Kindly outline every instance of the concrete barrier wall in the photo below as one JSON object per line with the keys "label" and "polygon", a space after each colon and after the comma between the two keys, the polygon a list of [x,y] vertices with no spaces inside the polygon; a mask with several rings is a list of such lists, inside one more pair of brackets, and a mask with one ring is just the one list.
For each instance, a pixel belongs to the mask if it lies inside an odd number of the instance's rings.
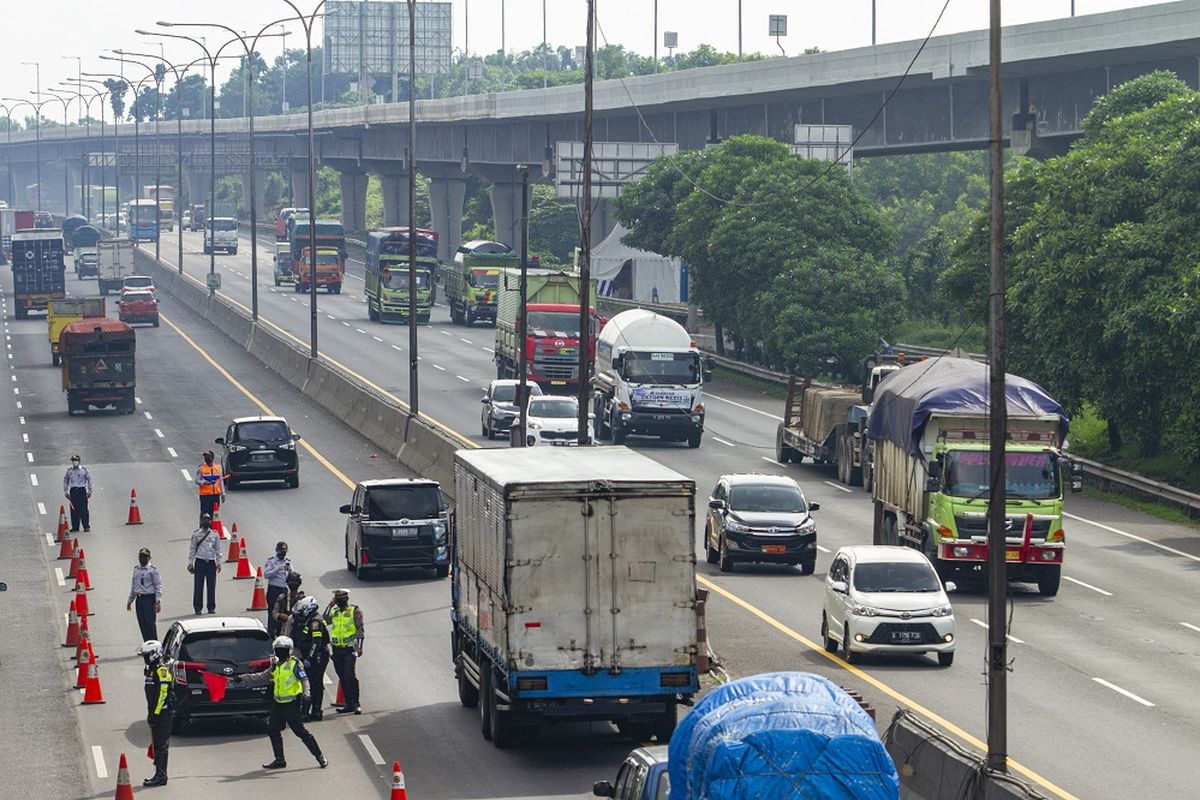
{"label": "concrete barrier wall", "polygon": [[221,297],[210,297],[204,285],[154,261],[152,256],[139,251],[136,256],[144,273],[153,275],[158,288],[204,318],[283,379],[413,472],[438,481],[448,495],[453,496],[454,453],[463,444],[426,421],[410,417],[405,406],[379,394],[356,378],[321,360],[310,360],[308,350],[263,325],[255,325],[243,311]]}

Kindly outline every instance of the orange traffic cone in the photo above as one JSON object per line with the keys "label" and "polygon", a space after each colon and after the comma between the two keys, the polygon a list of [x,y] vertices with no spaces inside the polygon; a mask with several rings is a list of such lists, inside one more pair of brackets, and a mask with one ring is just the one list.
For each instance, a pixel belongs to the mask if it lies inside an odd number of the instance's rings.
{"label": "orange traffic cone", "polygon": [[219,509],[220,503],[214,503],[211,523],[211,527],[218,532],[219,539],[224,540],[228,538],[220,518]]}
{"label": "orange traffic cone", "polygon": [[131,488],[130,504],[127,525],[138,525],[142,524],[140,510],[137,505],[137,501],[136,490]]}
{"label": "orange traffic cone", "polygon": [[259,611],[268,609],[265,588],[263,580],[262,566],[257,568],[257,574],[255,578],[255,583],[252,596],[252,604],[246,611]]}
{"label": "orange traffic cone", "polygon": [[76,547],[71,557],[71,562],[66,577],[72,579],[77,577],[79,562],[79,560],[83,552],[82,548]]}
{"label": "orange traffic cone", "polygon": [[342,685],[339,678],[337,685],[335,701],[332,705],[336,707],[342,707],[346,705],[346,702]]}
{"label": "orange traffic cone", "polygon": [[254,577],[248,558],[243,537],[239,547],[240,550],[236,573],[234,579],[250,579]]}
{"label": "orange traffic cone", "polygon": [[93,704],[101,704],[105,703],[99,678],[97,666],[93,657],[89,665],[82,704],[86,705]]}
{"label": "orange traffic cone", "polygon": [[75,603],[77,612],[80,617],[86,617],[91,615],[88,605],[86,590],[76,591]]}
{"label": "orange traffic cone", "polygon": [[[229,549],[226,562],[236,563],[240,558],[241,549],[244,544],[244,537],[241,543],[239,543],[239,539],[236,537],[231,537]],[[236,532],[236,523],[233,528]]]}
{"label": "orange traffic cone", "polygon": [[67,631],[63,647],[78,647],[80,639],[80,619],[77,613],[74,601],[71,601],[69,608]]}
{"label": "orange traffic cone", "polygon": [[231,538],[236,539],[238,538],[237,522],[231,523],[230,536]]}
{"label": "orange traffic cone", "polygon": [[91,584],[89,574],[86,565],[84,551],[80,548],[78,567],[76,574],[76,581],[74,589],[77,593],[82,590],[89,591],[93,588]]}
{"label": "orange traffic cone", "polygon": [[130,781],[127,761],[125,753],[121,753],[120,756],[115,797],[115,800],[134,800],[134,795]]}
{"label": "orange traffic cone", "polygon": [[56,537],[56,541],[61,542],[69,529],[65,507],[60,504],[60,511]]}
{"label": "orange traffic cone", "polygon": [[78,663],[77,675],[75,686],[76,689],[82,689],[86,687],[88,671],[88,667],[92,660],[92,652],[91,654],[90,644],[82,649]]}
{"label": "orange traffic cone", "polygon": [[90,650],[91,646],[90,641],[90,633],[88,629],[86,616],[80,619],[80,632],[75,654],[73,655],[72,660],[78,662],[81,657],[84,650]]}
{"label": "orange traffic cone", "polygon": [[391,781],[391,785],[390,800],[408,800],[404,775],[398,761],[394,761],[393,766],[393,773]]}
{"label": "orange traffic cone", "polygon": [[77,542],[75,538],[68,535],[61,540],[60,549],[58,560],[72,559],[75,553]]}

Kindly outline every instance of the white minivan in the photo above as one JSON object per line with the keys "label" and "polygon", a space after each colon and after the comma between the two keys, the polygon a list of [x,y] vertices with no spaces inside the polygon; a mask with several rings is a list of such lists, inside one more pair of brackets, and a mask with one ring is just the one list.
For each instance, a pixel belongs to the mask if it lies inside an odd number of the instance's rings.
{"label": "white minivan", "polygon": [[204,235],[204,254],[209,254],[217,249],[236,255],[238,247],[238,221],[231,217],[215,217],[209,221],[205,228]]}

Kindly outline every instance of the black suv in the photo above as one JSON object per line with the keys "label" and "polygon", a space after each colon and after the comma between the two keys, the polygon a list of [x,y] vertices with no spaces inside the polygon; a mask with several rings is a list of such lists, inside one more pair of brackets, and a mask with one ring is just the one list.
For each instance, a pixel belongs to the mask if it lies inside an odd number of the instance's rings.
{"label": "black suv", "polygon": [[231,683],[227,685],[224,698],[217,702],[212,701],[201,673],[205,672],[227,678],[262,670],[269,666],[272,653],[271,641],[262,622],[258,618],[205,616],[177,621],[171,625],[163,641],[166,666],[172,671],[175,708],[173,730],[177,732],[188,720],[204,718],[252,716],[266,716],[269,712],[270,686],[240,687]]}
{"label": "black suv", "polygon": [[718,564],[721,572],[732,572],[736,561],[781,563],[801,566],[802,575],[814,572],[816,557],[816,525],[810,513],[819,509],[819,502],[807,502],[798,484],[790,477],[756,474],[723,475],[718,481],[710,498],[704,540],[708,564]]}
{"label": "black suv", "polygon": [[299,470],[296,443],[301,437],[291,432],[285,418],[260,416],[239,418],[232,421],[224,437],[215,439],[215,443],[222,446],[221,463],[227,489],[232,490],[241,482],[247,480],[282,480],[291,488],[299,487]]}
{"label": "black suv", "polygon": [[357,484],[350,504],[342,505],[339,512],[348,515],[345,536],[345,556],[348,569],[363,580],[370,573],[384,568],[433,566],[438,577],[448,577],[450,566],[449,547],[452,523],[448,503],[437,482],[426,479],[396,479],[363,480]]}

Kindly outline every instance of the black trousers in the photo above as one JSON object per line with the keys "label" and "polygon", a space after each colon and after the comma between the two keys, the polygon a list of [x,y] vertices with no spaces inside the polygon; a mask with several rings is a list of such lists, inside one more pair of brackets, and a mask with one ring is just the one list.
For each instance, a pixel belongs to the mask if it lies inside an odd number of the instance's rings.
{"label": "black trousers", "polygon": [[343,647],[334,647],[332,653],[332,660],[335,671],[341,683],[347,707],[354,708],[359,707],[359,684],[356,674],[356,665],[357,659],[353,648]]}
{"label": "black trousers", "polygon": [[202,608],[205,584],[207,585],[208,603],[207,607],[210,612],[215,611],[216,603],[215,593],[216,577],[216,561],[196,559],[194,563],[194,581],[193,604],[195,613],[199,614]]}
{"label": "black trousers", "polygon": [[302,741],[314,757],[320,758],[321,754],[320,748],[314,737],[303,724],[301,698],[286,703],[272,702],[269,720],[269,736],[275,759],[284,760],[282,733],[285,726],[290,728],[295,735]]}
{"label": "black trousers", "polygon": [[203,495],[199,495],[200,511],[201,515],[206,514],[213,515],[213,506],[220,502],[220,494],[219,494]]}
{"label": "black trousers", "polygon": [[71,531],[79,531],[81,523],[84,528],[90,528],[90,516],[88,504],[87,487],[73,487],[69,489]]}
{"label": "black trousers", "polygon": [[135,612],[143,641],[157,640],[156,615],[155,607],[156,603],[154,594],[149,593],[135,595]]}
{"label": "black trousers", "polygon": [[273,639],[280,634],[286,632],[280,630],[279,622],[275,617],[275,603],[279,596],[287,593],[287,587],[281,587],[269,585],[266,588],[266,600],[268,609],[267,616],[267,628],[268,636]]}
{"label": "black trousers", "polygon": [[312,654],[305,662],[305,670],[310,682],[311,701],[304,708],[306,713],[320,713],[323,705],[324,686],[323,681],[325,672],[329,662],[329,656],[327,651],[321,650]]}
{"label": "black trousers", "polygon": [[173,713],[170,709],[165,709],[161,714],[148,717],[154,751],[154,761],[156,774],[166,775]]}

